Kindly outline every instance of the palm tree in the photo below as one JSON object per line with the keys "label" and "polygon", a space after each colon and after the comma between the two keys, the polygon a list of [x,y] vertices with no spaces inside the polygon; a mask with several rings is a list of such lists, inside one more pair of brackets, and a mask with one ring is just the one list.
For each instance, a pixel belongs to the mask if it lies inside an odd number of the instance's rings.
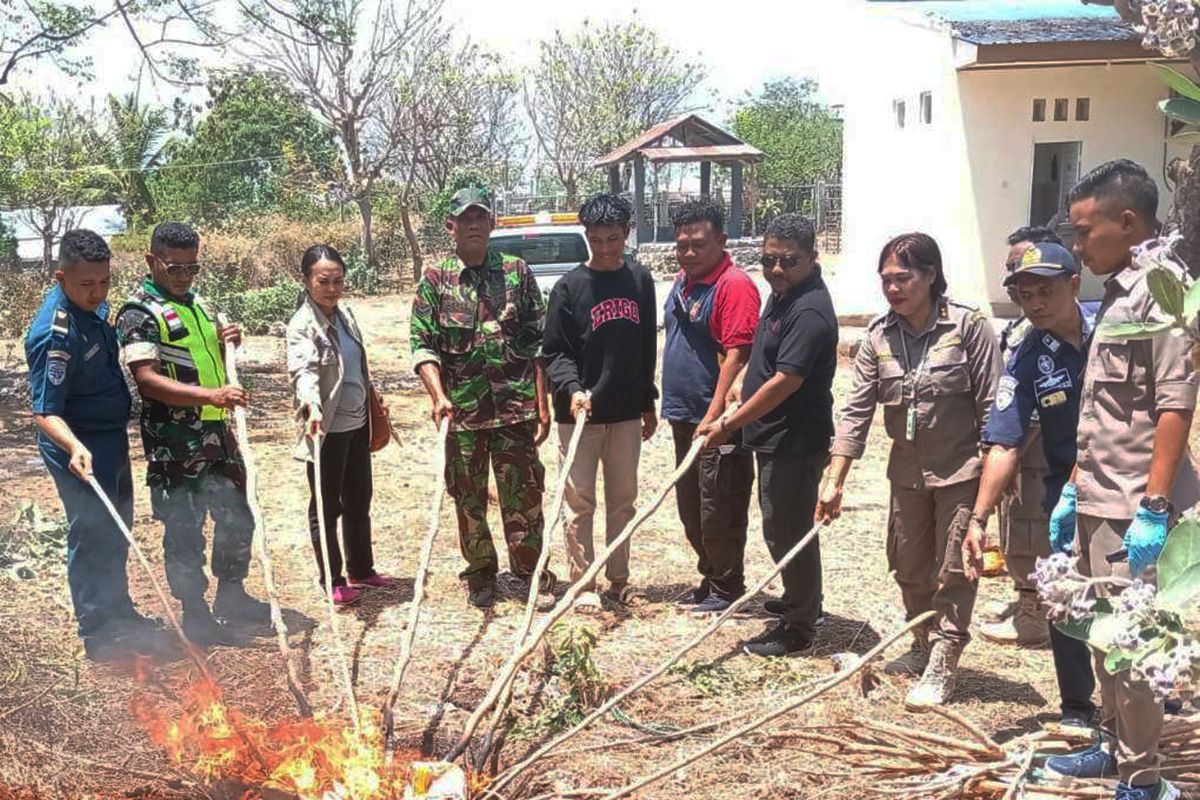
{"label": "palm tree", "polygon": [[113,172],[119,185],[117,200],[128,223],[133,224],[137,219],[148,220],[156,216],[155,200],[149,188],[148,176],[163,163],[166,150],[172,139],[166,109],[141,105],[137,96],[131,93],[120,97],[111,94],[107,99],[109,125],[106,140],[108,166]]}

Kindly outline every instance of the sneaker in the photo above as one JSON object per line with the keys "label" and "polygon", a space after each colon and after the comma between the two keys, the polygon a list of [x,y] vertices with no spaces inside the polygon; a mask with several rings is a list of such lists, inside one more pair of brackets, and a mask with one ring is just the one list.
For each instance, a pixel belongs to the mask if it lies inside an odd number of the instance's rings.
{"label": "sneaker", "polygon": [[710,595],[710,591],[707,585],[703,583],[699,586],[692,589],[681,599],[676,602],[676,606],[682,609],[687,609],[704,601]]}
{"label": "sneaker", "polygon": [[977,615],[983,622],[1001,622],[1011,617],[1016,613],[1017,603],[1015,599],[994,601],[988,603],[981,608]]}
{"label": "sneaker", "polygon": [[800,654],[811,650],[814,646],[813,642],[792,631],[783,623],[779,623],[758,636],[750,640],[743,646],[743,650],[746,654],[764,657],[779,657]]}
{"label": "sneaker", "polygon": [[243,643],[238,636],[226,625],[219,622],[205,603],[201,602],[193,606],[185,607],[181,624],[185,634],[192,643],[200,647],[209,647],[222,645],[233,646],[239,646]]}
{"label": "sneaker", "polygon": [[468,593],[468,600],[469,604],[477,608],[486,609],[494,606],[496,597],[496,587],[494,581],[490,581],[474,588],[469,588]]}
{"label": "sneaker", "polygon": [[140,613],[131,607],[114,616],[125,627],[132,630],[165,630],[166,626],[162,620],[158,618],[145,616]]}
{"label": "sneaker", "polygon": [[348,582],[351,587],[366,587],[387,589],[396,587],[396,581],[391,577],[372,572],[369,576],[362,578],[349,577]]}
{"label": "sneaker", "polygon": [[362,596],[362,591],[349,585],[335,585],[333,592],[333,603],[338,606],[345,606],[353,604]]}
{"label": "sneaker", "polygon": [[586,591],[579,594],[573,605],[573,609],[578,612],[586,614],[591,614],[599,612],[602,607],[601,597],[594,591]]}
{"label": "sneaker", "polygon": [[930,655],[929,632],[929,627],[922,627],[913,630],[913,640],[909,651],[887,663],[883,670],[885,674],[902,676],[919,677],[923,674],[928,664]]}
{"label": "sneaker", "polygon": [[1049,757],[1045,763],[1046,771],[1056,776],[1089,780],[1111,778],[1117,776],[1117,763],[1115,758],[1109,753],[1105,744],[1100,743],[1074,754]]}
{"label": "sneaker", "polygon": [[[771,599],[764,602],[763,606],[764,612],[772,616],[779,617],[783,617],[786,612],[786,605],[780,600]],[[826,621],[826,616],[823,609],[819,609],[817,617],[813,624],[817,627],[823,626]]]}
{"label": "sneaker", "polygon": [[957,668],[963,645],[959,642],[945,639],[939,639],[931,645],[928,664],[921,677],[910,689],[905,698],[904,705],[910,710],[917,710],[931,706],[942,706],[952,696],[956,683]]}
{"label": "sneaker", "polygon": [[1095,727],[1091,716],[1086,716],[1078,712],[1064,713],[1060,718],[1059,727],[1068,728],[1082,732],[1092,732]]}
{"label": "sneaker", "polygon": [[704,616],[717,615],[726,611],[732,604],[732,602],[715,594],[711,594],[699,603],[694,605],[689,608],[689,613],[695,616]]}
{"label": "sneaker", "polygon": [[162,661],[173,661],[182,657],[183,652],[175,636],[159,628],[135,627],[128,625],[116,626],[111,624],[95,634],[83,638],[85,656],[88,660],[99,663],[108,663],[128,660],[138,655]]}
{"label": "sneaker", "polygon": [[223,580],[219,582],[212,606],[212,613],[229,623],[242,623],[254,625],[268,625],[271,621],[271,610],[269,604],[251,597],[246,591],[242,582],[237,580]]}
{"label": "sneaker", "polygon": [[1179,790],[1167,781],[1162,780],[1155,784],[1138,786],[1121,783],[1117,784],[1114,795],[1114,800],[1177,800],[1181,795]]}
{"label": "sneaker", "polygon": [[1047,647],[1050,641],[1049,626],[1045,613],[1035,593],[1021,591],[1015,611],[1008,619],[983,625],[979,629],[980,637],[992,643],[1031,649],[1039,649]]}

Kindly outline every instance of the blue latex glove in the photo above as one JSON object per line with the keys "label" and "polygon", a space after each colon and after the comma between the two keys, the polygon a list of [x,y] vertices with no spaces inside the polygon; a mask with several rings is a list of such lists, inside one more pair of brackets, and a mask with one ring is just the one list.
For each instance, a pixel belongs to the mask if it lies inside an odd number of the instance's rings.
{"label": "blue latex glove", "polygon": [[1070,553],[1073,549],[1076,527],[1076,518],[1077,496],[1076,486],[1072,483],[1067,483],[1063,488],[1059,499],[1051,514],[1049,525],[1050,544],[1052,552]]}
{"label": "blue latex glove", "polygon": [[1135,577],[1156,562],[1165,545],[1168,533],[1168,512],[1158,513],[1139,506],[1131,523],[1124,536],[1124,544],[1128,554],[1131,577]]}

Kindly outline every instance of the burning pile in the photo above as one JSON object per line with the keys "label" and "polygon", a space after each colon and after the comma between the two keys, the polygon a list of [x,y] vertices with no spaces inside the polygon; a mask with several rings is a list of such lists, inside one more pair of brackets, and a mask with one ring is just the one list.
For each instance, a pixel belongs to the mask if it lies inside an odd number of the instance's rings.
{"label": "burning pile", "polygon": [[421,764],[417,752],[396,752],[393,759],[387,759],[379,719],[364,719],[358,732],[323,718],[289,720],[270,724],[249,717],[226,705],[219,686],[203,677],[189,686],[179,709],[166,709],[141,688],[133,695],[132,712],[156,744],[164,748],[173,761],[207,782],[233,781],[247,788],[247,798],[269,789],[305,800],[340,798],[359,800],[389,800],[410,797],[465,797],[471,789],[458,768],[448,764]]}

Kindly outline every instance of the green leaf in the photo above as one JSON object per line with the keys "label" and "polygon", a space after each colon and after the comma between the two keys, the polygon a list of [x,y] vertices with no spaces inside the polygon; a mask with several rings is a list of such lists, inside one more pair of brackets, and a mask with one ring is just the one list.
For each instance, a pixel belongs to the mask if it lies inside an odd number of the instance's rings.
{"label": "green leaf", "polygon": [[1149,339],[1170,329],[1175,323],[1167,322],[1129,323],[1103,323],[1098,330],[1101,339],[1111,341],[1123,341]]}
{"label": "green leaf", "polygon": [[1082,619],[1070,619],[1062,621],[1056,621],[1052,624],[1066,635],[1085,642],[1089,642],[1092,628],[1098,617],[1111,614],[1112,610],[1111,601],[1105,598],[1098,598],[1095,604],[1095,614]]}
{"label": "green leaf", "polygon": [[1183,316],[1186,323],[1191,324],[1195,319],[1200,310],[1200,282],[1195,282],[1188,290],[1184,299],[1184,305]]}
{"label": "green leaf", "polygon": [[1114,674],[1128,669],[1133,665],[1134,661],[1133,655],[1125,650],[1115,648],[1107,652],[1105,659],[1105,670],[1110,674]]}
{"label": "green leaf", "polygon": [[1159,107],[1162,112],[1172,118],[1193,125],[1200,125],[1200,101],[1187,97],[1174,97],[1160,102]]}
{"label": "green leaf", "polygon": [[1184,310],[1184,287],[1179,278],[1168,270],[1158,267],[1147,274],[1147,285],[1153,297],[1166,314],[1172,317],[1178,318],[1182,317]]}
{"label": "green leaf", "polygon": [[1200,520],[1188,517],[1184,519],[1172,529],[1157,562],[1157,582],[1160,595],[1174,589],[1178,583],[1184,580],[1194,568],[1200,567]]}
{"label": "green leaf", "polygon": [[1171,68],[1161,64],[1151,63],[1150,65],[1166,85],[1182,96],[1200,102],[1200,86],[1185,75]]}

